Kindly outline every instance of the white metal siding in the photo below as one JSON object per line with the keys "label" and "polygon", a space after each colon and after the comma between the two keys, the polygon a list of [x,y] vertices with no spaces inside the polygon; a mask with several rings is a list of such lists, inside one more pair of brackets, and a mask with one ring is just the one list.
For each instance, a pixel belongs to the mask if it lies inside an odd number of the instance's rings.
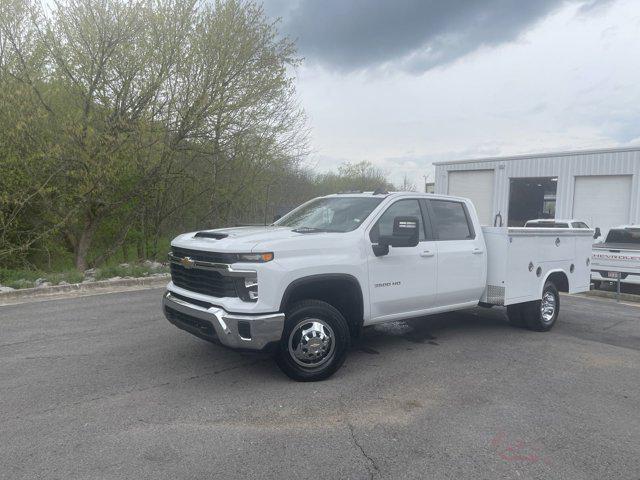
{"label": "white metal siding", "polygon": [[580,176],[575,178],[573,209],[572,217],[585,220],[592,228],[600,227],[604,237],[609,228],[629,223],[629,211],[630,207],[632,176],[626,176]]}
{"label": "white metal siding", "polygon": [[582,176],[595,176],[628,175],[632,176],[629,209],[629,223],[640,223],[640,148],[631,148],[584,152],[573,152],[535,156],[510,157],[468,161],[440,163],[435,165],[435,194],[447,194],[449,172],[493,169],[495,173],[494,185],[493,216],[500,212],[503,219],[508,218],[509,188],[509,178],[544,177],[558,177],[556,212],[556,218],[570,218],[573,214],[573,206],[575,178]]}
{"label": "white metal siding", "polygon": [[448,194],[451,195],[465,197],[471,199],[475,206],[479,218],[482,225],[492,225],[493,214],[494,170],[478,170],[476,171],[461,171],[451,172],[448,176]]}

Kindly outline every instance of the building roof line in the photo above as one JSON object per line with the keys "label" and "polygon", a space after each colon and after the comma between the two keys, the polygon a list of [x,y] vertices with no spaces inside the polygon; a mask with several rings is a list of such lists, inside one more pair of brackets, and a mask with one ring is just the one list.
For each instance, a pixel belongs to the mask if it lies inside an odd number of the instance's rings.
{"label": "building roof line", "polygon": [[467,159],[433,162],[433,166],[448,165],[453,165],[471,163],[522,160],[537,158],[544,158],[557,157],[572,156],[596,154],[613,153],[640,152],[640,147],[619,147],[617,148],[596,149],[586,150],[566,151],[535,154],[523,154],[511,156],[493,157],[488,157],[472,159]]}

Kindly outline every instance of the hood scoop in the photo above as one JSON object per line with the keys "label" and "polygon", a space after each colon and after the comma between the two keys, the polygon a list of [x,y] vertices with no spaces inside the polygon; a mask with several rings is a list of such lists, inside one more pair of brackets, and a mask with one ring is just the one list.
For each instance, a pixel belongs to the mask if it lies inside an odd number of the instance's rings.
{"label": "hood scoop", "polygon": [[218,239],[222,239],[228,237],[228,235],[223,233],[210,232],[206,231],[200,231],[202,232],[197,232],[194,236],[194,238],[205,238]]}

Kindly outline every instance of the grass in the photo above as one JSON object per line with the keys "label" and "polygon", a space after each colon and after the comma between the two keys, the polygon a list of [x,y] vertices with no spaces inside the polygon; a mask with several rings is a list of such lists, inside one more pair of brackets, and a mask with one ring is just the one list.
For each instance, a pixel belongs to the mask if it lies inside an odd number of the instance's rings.
{"label": "grass", "polygon": [[97,269],[95,278],[98,280],[102,280],[112,278],[117,276],[120,277],[143,277],[153,273],[164,273],[168,272],[168,268],[164,267],[159,269],[152,269],[144,265],[134,265],[136,264],[125,267],[117,265],[107,266],[103,268]]}
{"label": "grass", "polygon": [[[81,283],[84,279],[83,273],[74,268],[73,255],[60,245],[49,245],[45,255],[44,250],[39,251],[28,259],[35,266],[31,269],[10,268],[0,267],[0,285],[18,289],[35,287],[36,280],[41,279],[53,285],[57,285],[61,282],[74,283]],[[142,252],[138,251],[136,242],[132,242],[122,249],[118,250],[111,255],[105,264],[98,268],[92,276],[96,280],[103,280],[115,277],[143,277],[156,273],[168,273],[168,267],[153,269],[143,263],[140,263],[139,256],[153,255],[154,247],[150,242]],[[170,237],[158,239],[157,256],[160,260],[166,259],[166,254],[170,249]],[[108,245],[97,243],[90,252],[89,259],[96,258],[106,249]]]}
{"label": "grass", "polygon": [[55,285],[62,281],[69,283],[76,283],[81,282],[84,275],[76,270],[69,270],[57,272],[47,272],[40,270],[12,269],[0,268],[0,285],[16,288],[29,288],[34,287],[37,279],[43,278],[48,282]]}
{"label": "grass", "polygon": [[[84,278],[83,273],[73,269],[55,272],[47,272],[37,269],[33,270],[0,268],[0,285],[18,289],[35,287],[36,280],[41,279],[54,285],[58,285],[61,282],[74,283],[78,283],[82,282]],[[103,280],[115,277],[142,277],[147,276],[153,273],[164,273],[168,272],[168,268],[163,266],[157,270],[143,264],[131,264],[127,266],[111,265],[96,269],[94,280]]]}

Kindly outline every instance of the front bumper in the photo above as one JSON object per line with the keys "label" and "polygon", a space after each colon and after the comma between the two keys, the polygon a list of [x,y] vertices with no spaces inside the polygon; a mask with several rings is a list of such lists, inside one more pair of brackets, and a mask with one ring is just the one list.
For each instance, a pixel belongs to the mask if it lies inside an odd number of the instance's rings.
{"label": "front bumper", "polygon": [[197,305],[189,302],[188,298],[166,291],[163,297],[163,310],[166,318],[177,327],[206,340],[212,341],[234,349],[251,350],[263,350],[275,343],[280,341],[284,325],[285,315],[281,313],[250,315],[230,313],[220,307],[214,306]]}

